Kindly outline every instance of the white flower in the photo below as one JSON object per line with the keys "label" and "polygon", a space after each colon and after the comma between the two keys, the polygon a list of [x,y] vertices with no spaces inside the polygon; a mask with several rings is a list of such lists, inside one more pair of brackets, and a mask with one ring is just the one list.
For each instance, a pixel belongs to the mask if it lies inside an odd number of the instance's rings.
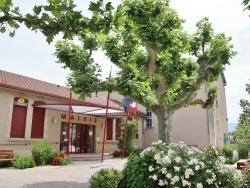
{"label": "white flower", "polygon": [[171,160],[168,156],[164,156],[166,157],[162,158],[162,163],[164,164],[169,163],[167,164],[171,164]]}
{"label": "white flower", "polygon": [[194,165],[198,164],[198,160],[195,158],[193,159],[192,160],[193,164],[196,164]]}
{"label": "white flower", "polygon": [[151,172],[155,169],[151,166],[150,165],[148,170]]}
{"label": "white flower", "polygon": [[157,144],[158,142],[158,144],[162,144],[162,140],[158,140]]}
{"label": "white flower", "polygon": [[184,148],[186,146],[184,142],[182,141],[180,141],[179,144],[180,148]]}
{"label": "white flower", "polygon": [[197,172],[200,168],[200,166],[198,165],[197,166],[196,164],[195,169]]}
{"label": "white flower", "polygon": [[194,151],[190,150],[188,151],[188,155],[193,155],[194,153]]}
{"label": "white flower", "polygon": [[172,175],[169,173],[167,173],[166,176],[169,180],[170,179],[172,178]]}
{"label": "white flower", "polygon": [[159,185],[160,186],[164,186],[165,184],[166,183],[162,180],[159,180],[158,186]]}
{"label": "white flower", "polygon": [[211,170],[206,170],[206,173],[209,173],[207,174],[211,173]]}
{"label": "white flower", "polygon": [[209,177],[206,181],[209,185],[212,184],[213,184],[213,179],[209,179]]}
{"label": "white flower", "polygon": [[166,174],[167,173],[167,169],[166,168],[162,168],[161,170],[162,174]]}
{"label": "white flower", "polygon": [[186,169],[185,172],[185,178],[188,179],[190,175],[194,175],[194,174],[193,170],[189,168],[190,169]]}
{"label": "white flower", "polygon": [[200,183],[198,183],[197,186],[197,188],[203,188],[203,185]]}
{"label": "white flower", "polygon": [[171,184],[173,185],[177,182],[178,182],[180,178],[178,176],[174,176],[171,180]]}
{"label": "white flower", "polygon": [[153,175],[152,178],[153,180],[157,180],[158,179],[156,175]]}
{"label": "white flower", "polygon": [[179,172],[180,168],[181,167],[174,166],[175,171],[178,172]]}
{"label": "white flower", "polygon": [[173,150],[169,149],[168,152],[168,156],[171,157],[174,152]]}
{"label": "white flower", "polygon": [[192,184],[184,179],[182,179],[182,184],[185,188],[185,186],[189,186],[190,188],[191,185]]}
{"label": "white flower", "polygon": [[200,162],[201,167],[203,170],[205,166],[203,162]]}
{"label": "white flower", "polygon": [[155,154],[154,157],[155,161],[156,159],[157,164],[161,164],[162,160],[161,161],[161,156],[159,154]]}
{"label": "white flower", "polygon": [[173,160],[176,160],[174,161],[178,163],[182,160],[181,159],[180,157],[177,157]]}

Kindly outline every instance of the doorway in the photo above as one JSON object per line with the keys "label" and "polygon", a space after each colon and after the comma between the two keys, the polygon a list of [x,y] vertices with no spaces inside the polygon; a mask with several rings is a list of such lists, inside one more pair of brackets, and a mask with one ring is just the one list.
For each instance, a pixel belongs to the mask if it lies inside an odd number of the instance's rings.
{"label": "doorway", "polygon": [[[69,149],[70,153],[94,153],[94,140],[95,126],[93,125],[88,125],[78,124],[72,123],[70,126],[70,138]],[[62,122],[61,127],[61,133],[60,146],[60,150],[68,151],[67,150],[67,137],[68,123]]]}

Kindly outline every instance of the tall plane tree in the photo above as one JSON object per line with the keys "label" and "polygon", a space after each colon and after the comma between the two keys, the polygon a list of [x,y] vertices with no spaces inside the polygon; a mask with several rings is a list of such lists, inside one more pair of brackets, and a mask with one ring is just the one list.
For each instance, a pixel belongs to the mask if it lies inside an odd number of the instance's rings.
{"label": "tall plane tree", "polygon": [[[30,21],[25,21],[26,25],[32,29],[40,29],[47,37],[49,43],[55,34],[60,31],[64,31],[64,37],[69,38],[76,35],[83,44],[77,45],[71,41],[67,40],[57,42],[55,55],[58,59],[58,63],[61,63],[72,71],[68,78],[68,83],[74,92],[81,95],[84,98],[94,92],[107,90],[112,91],[117,91],[122,95],[127,96],[151,110],[158,118],[159,139],[169,143],[171,142],[172,117],[175,111],[186,106],[198,104],[204,109],[211,107],[216,96],[216,89],[211,87],[207,94],[207,99],[200,99],[196,98],[196,93],[204,83],[210,84],[217,80],[220,75],[229,61],[236,53],[232,50],[233,46],[230,42],[232,38],[226,37],[224,33],[215,34],[210,22],[208,18],[204,18],[196,24],[198,30],[193,34],[187,33],[183,28],[184,20],[179,17],[176,11],[171,8],[169,4],[169,0],[123,0],[116,9],[112,7],[111,3],[104,4],[102,0],[90,3],[89,9],[93,14],[91,18],[84,17],[78,12],[73,11],[74,6],[73,2],[70,9],[71,21],[68,20],[68,11],[55,15],[55,5],[52,11],[55,21],[43,23],[43,19],[37,18],[41,14],[42,10],[50,11],[48,8],[39,6],[36,10],[35,15],[29,17]],[[103,80],[99,77],[100,67],[95,62],[93,58],[93,52],[101,49],[114,65],[121,69],[114,78]],[[55,32],[51,34],[50,31],[54,26],[53,24],[57,25]],[[50,7],[53,6],[52,0],[50,0]],[[36,22],[30,22],[36,19]]]}

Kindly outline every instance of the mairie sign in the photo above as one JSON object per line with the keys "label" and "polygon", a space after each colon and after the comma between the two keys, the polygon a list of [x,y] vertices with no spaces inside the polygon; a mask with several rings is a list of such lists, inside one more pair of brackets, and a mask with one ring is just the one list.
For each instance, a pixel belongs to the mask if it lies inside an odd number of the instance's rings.
{"label": "mairie sign", "polygon": [[[76,122],[91,123],[89,124],[93,123],[97,123],[97,118],[92,116],[83,116],[75,115],[71,115],[70,120],[74,121],[72,122]],[[68,120],[68,115],[66,114],[61,114],[61,120]]]}

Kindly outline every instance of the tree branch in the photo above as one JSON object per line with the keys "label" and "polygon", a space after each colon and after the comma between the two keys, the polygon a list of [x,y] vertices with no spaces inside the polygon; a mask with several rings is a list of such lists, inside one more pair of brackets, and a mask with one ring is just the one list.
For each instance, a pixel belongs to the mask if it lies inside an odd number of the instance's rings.
{"label": "tree branch", "polygon": [[155,72],[157,68],[156,63],[158,51],[158,49],[156,45],[148,44],[146,46],[146,50],[149,56],[150,56],[150,60],[148,66],[148,71],[149,75],[153,75]]}
{"label": "tree branch", "polygon": [[149,75],[153,75],[159,78],[159,85],[157,89],[156,90],[156,98],[158,101],[160,106],[164,106],[165,104],[165,102],[161,99],[162,95],[166,92],[169,86],[169,85],[166,79],[163,75],[156,73],[157,67],[156,63],[157,59],[157,55],[159,50],[158,49],[156,45],[148,44],[146,46],[146,50],[149,56],[150,56],[150,60],[148,64],[148,73]]}
{"label": "tree branch", "polygon": [[206,109],[212,106],[213,106],[216,95],[215,93],[209,93],[209,97],[205,102],[201,99],[197,99],[191,104],[198,104],[204,109]]}

